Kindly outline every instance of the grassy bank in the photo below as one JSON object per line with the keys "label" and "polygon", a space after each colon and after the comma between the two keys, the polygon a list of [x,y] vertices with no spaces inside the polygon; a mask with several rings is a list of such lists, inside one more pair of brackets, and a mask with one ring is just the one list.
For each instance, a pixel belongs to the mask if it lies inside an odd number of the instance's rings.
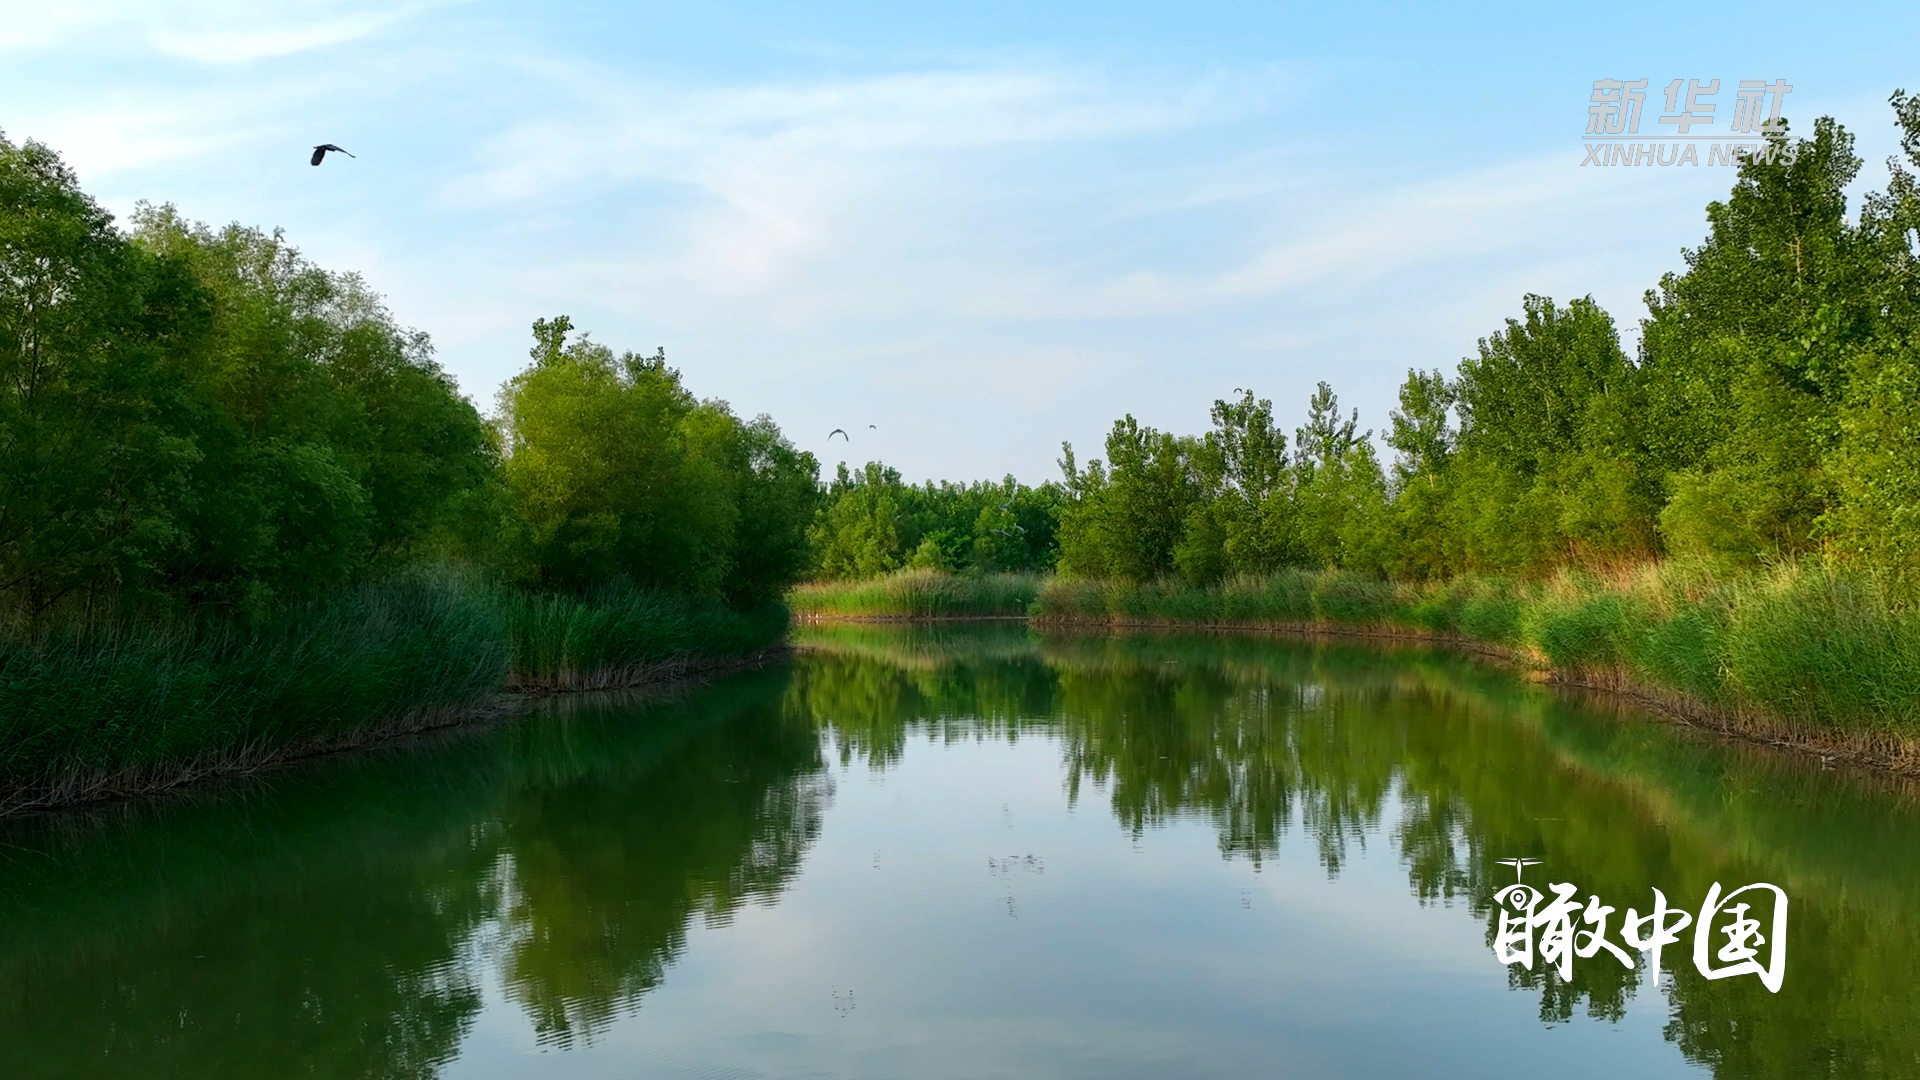
{"label": "grassy bank", "polygon": [[1905,770],[1920,768],[1920,610],[1873,579],[1816,568],[1793,567],[1727,579],[1696,566],[1665,562],[1610,574],[1566,572],[1539,583],[1467,578],[1432,584],[1393,583],[1345,573],[1290,572],[1203,589],[1167,583],[1135,586],[1063,579],[1046,581],[1035,611],[1037,620],[1212,626],[1267,626],[1429,636],[1496,648],[1561,680],[1635,694],[1673,714],[1735,733],[1834,752]]}
{"label": "grassy bank", "polygon": [[348,747],[489,713],[484,705],[505,690],[585,689],[631,685],[705,664],[747,657],[775,644],[786,628],[786,613],[777,607],[746,614],[685,598],[612,585],[586,597],[522,594],[454,575],[419,574],[339,593],[254,624],[209,618],[132,624],[107,630],[55,631],[30,640],[0,638],[0,813],[161,790],[206,776],[244,771],[290,757]]}
{"label": "grassy bank", "polygon": [[514,690],[582,690],[630,686],[697,661],[749,656],[767,648],[780,638],[788,626],[788,611],[775,604],[749,613],[615,583],[586,596],[504,593],[499,603],[514,658],[506,683]]}
{"label": "grassy bank", "polygon": [[1039,596],[1042,578],[1028,574],[950,574],[929,570],[904,570],[880,578],[846,582],[817,582],[798,586],[787,594],[787,603],[797,617],[896,619],[900,618],[1026,616]]}
{"label": "grassy bank", "polygon": [[1058,577],[998,583],[918,572],[861,583],[805,586],[792,596],[795,610],[817,617],[901,618],[1014,613],[1032,590],[1027,610],[1036,622],[1267,628],[1432,638],[1495,653],[1561,681],[1626,693],[1679,718],[1728,732],[1908,771],[1920,771],[1920,612],[1912,601],[1868,577],[1806,566],[1729,577],[1692,564],[1667,562],[1608,573],[1564,572],[1544,582],[1472,577],[1425,584],[1397,583],[1345,572],[1290,571],[1203,588],[1172,582],[1130,584]]}

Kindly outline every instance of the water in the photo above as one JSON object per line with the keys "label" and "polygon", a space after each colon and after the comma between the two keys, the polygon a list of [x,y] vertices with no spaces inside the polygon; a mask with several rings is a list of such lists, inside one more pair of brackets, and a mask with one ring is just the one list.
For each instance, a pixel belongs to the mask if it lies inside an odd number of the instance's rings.
{"label": "water", "polygon": [[[1035,636],[1016,626],[820,629],[795,661],[663,700],[575,699],[550,703],[523,720],[400,750],[336,760],[186,800],[16,825],[0,833],[0,1077],[1079,1077],[1920,1076],[1920,815],[1906,786],[1702,738],[1607,702],[1583,701],[1444,655],[1221,636]],[[1501,966],[1490,951],[1491,897],[1515,873],[1496,859],[1539,857],[1529,882],[1570,881],[1624,911],[1662,889],[1675,906],[1697,910],[1710,884],[1777,883],[1791,896],[1786,981],[1775,995],[1750,976],[1708,982],[1692,965],[1690,930],[1664,952],[1665,986],[1600,955],[1575,961],[1573,981]]]}

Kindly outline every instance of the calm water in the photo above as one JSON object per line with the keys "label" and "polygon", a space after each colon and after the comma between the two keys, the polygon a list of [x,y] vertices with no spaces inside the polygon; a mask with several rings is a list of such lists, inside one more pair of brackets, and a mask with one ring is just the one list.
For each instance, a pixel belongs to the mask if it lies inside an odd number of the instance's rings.
{"label": "calm water", "polygon": [[[662,701],[571,700],[487,731],[291,772],[182,802],[10,827],[0,838],[0,1077],[1069,1077],[1920,1076],[1920,811],[1902,786],[1722,744],[1430,652],[1335,648],[1240,636],[1042,637],[1005,625],[971,629],[818,628],[797,660]],[[1697,910],[1711,883],[1774,882],[1791,896],[1786,984],[1771,995],[1751,976],[1708,982],[1692,966],[1690,930],[1666,950],[1662,985],[1601,955],[1576,962],[1572,981],[1501,966],[1491,954],[1492,895],[1514,875],[1498,858],[1542,858],[1529,882],[1570,881],[1618,908],[1647,908],[1653,887]]]}

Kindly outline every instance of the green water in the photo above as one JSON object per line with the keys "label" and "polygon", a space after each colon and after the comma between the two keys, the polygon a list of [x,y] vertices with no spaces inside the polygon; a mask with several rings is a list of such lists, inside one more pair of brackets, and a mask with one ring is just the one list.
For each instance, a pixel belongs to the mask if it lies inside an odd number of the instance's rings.
{"label": "green water", "polygon": [[[1920,1076],[1920,809],[1899,784],[1721,743],[1436,653],[1314,646],[1256,637],[1039,635],[994,627],[811,629],[796,660],[662,700],[568,698],[503,725],[401,749],[329,761],[183,800],[11,825],[0,833],[0,1077],[1073,1077]],[[1750,975],[1709,982],[1692,964],[1691,929],[1665,950],[1661,985],[1601,954],[1574,962],[1572,981],[1495,960],[1493,896],[1515,873],[1496,859],[1541,858],[1529,882],[1569,881],[1617,908],[1646,908],[1656,886],[1678,907],[1697,910],[1711,884],[1776,883],[1791,897],[1784,984],[1776,995]]]}

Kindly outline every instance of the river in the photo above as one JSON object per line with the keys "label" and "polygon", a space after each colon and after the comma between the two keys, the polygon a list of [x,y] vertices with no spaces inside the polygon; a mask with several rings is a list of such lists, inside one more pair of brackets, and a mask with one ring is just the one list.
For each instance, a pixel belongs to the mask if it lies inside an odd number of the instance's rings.
{"label": "river", "polygon": [[[1577,697],[1444,652],[1307,643],[1253,635],[1040,634],[1015,624],[805,627],[793,660],[672,694],[551,698],[500,724],[310,764],[172,799],[16,822],[0,830],[0,1075],[11,1077],[391,1077],[944,1078],[948,1077],[1920,1077],[1920,803],[1911,784],[1701,736],[1608,700]],[[1779,992],[1752,974],[1710,980],[1696,967],[1691,928],[1665,948],[1657,985],[1641,951],[1630,969],[1605,953],[1529,968],[1496,959],[1497,892],[1521,876],[1539,890],[1563,881],[1615,908],[1603,941],[1658,891],[1696,917],[1711,887],[1771,883],[1790,897]]]}

